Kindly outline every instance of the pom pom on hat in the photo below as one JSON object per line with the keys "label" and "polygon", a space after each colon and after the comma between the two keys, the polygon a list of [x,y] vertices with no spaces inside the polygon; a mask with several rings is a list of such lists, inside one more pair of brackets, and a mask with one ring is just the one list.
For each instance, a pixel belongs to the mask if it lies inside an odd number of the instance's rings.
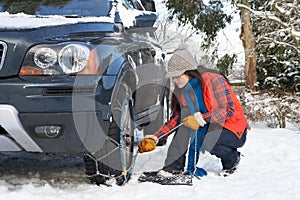
{"label": "pom pom on hat", "polygon": [[166,75],[168,77],[173,77],[181,75],[186,71],[188,70],[192,70],[197,69],[197,64],[193,56],[188,50],[188,46],[184,43],[182,44],[180,44],[170,59],[168,63],[168,71]]}

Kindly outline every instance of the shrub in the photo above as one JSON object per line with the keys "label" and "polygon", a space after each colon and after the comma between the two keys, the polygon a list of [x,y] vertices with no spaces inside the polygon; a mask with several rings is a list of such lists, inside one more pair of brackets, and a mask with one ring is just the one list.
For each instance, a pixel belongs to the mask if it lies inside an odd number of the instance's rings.
{"label": "shrub", "polygon": [[250,93],[244,93],[243,101],[245,113],[249,120],[253,122],[265,122],[271,127],[278,128],[278,127],[282,128],[286,128],[286,122],[290,122],[296,126],[300,129],[300,94],[292,94],[288,93],[283,96],[277,96],[271,93],[248,92]]}

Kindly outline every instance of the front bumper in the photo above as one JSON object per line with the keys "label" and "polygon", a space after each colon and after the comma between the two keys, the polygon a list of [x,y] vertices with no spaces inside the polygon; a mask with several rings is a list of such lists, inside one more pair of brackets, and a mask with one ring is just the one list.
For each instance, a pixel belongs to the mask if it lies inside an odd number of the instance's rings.
{"label": "front bumper", "polygon": [[[22,150],[30,152],[62,152],[67,153],[92,152],[100,150],[106,138],[106,134],[108,133],[109,121],[103,119],[101,113],[90,112],[68,113],[18,113],[15,107],[8,105],[0,105],[0,123],[7,133],[0,136],[0,151],[22,151]],[[36,132],[36,127],[40,127],[43,126],[57,126],[61,127],[60,133],[54,137],[50,137],[46,135],[41,135]]]}
{"label": "front bumper", "polygon": [[[4,81],[0,81],[0,93],[2,94],[0,98],[0,126],[5,129],[5,133],[0,133],[0,151],[15,151],[44,152],[60,152],[67,153],[92,152],[100,150],[101,146],[105,141],[109,126],[111,113],[109,104],[112,90],[103,88],[101,84],[98,84],[99,79],[85,77],[85,81],[78,81],[70,79],[58,80],[50,82],[43,80],[28,81],[15,78]],[[42,134],[37,131],[38,127],[50,127],[55,126],[60,128],[59,134],[52,136],[46,134]]]}

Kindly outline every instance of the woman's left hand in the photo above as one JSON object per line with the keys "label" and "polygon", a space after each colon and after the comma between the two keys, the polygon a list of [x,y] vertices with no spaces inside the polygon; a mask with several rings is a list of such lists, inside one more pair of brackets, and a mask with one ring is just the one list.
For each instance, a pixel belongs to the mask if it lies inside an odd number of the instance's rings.
{"label": "woman's left hand", "polygon": [[194,115],[190,115],[184,118],[183,121],[182,121],[185,126],[194,130],[198,130],[198,129],[206,124],[205,120],[203,118],[201,113],[200,112],[196,112]]}

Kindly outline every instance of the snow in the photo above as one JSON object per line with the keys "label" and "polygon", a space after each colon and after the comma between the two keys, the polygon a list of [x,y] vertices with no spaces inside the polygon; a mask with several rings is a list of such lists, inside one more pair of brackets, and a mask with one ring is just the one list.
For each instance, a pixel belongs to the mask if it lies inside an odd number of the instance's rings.
{"label": "snow", "polygon": [[119,0],[119,2],[117,6],[117,9],[119,13],[121,19],[124,26],[125,27],[130,27],[134,26],[135,18],[138,16],[150,14],[153,12],[143,10],[143,11],[128,8],[128,9],[123,5],[121,0]]}
{"label": "snow", "polygon": [[41,27],[54,26],[66,24],[74,24],[82,22],[106,22],[113,23],[113,18],[107,17],[95,17],[73,18],[66,18],[62,16],[55,15],[49,16],[43,18],[41,17],[37,17],[33,15],[29,15],[22,13],[14,14],[10,14],[7,12],[0,12],[0,20],[1,18],[0,28],[7,29],[16,29],[34,28]]}
{"label": "snow", "polygon": [[1,22],[0,24],[0,28],[5,29],[22,29],[42,27],[62,25],[65,24],[72,24],[88,22],[97,22],[114,23],[115,12],[118,11],[124,27],[130,27],[134,26],[135,18],[137,16],[150,14],[151,12],[143,10],[143,11],[127,8],[122,4],[122,0],[118,0],[117,6],[112,8],[110,12],[110,17],[93,17],[71,18],[65,18],[64,16],[54,15],[49,15],[41,17],[41,16],[38,17],[34,15],[30,15],[22,13],[15,14],[11,14],[7,12],[0,12],[0,18]]}
{"label": "snow", "polygon": [[204,168],[208,171],[208,175],[200,180],[193,178],[193,186],[164,186],[153,183],[139,183],[137,180],[138,176],[144,171],[160,169],[162,167],[168,145],[158,148],[152,152],[137,155],[135,169],[131,179],[126,185],[120,187],[113,183],[112,187],[91,185],[86,182],[83,173],[83,165],[80,156],[55,156],[35,154],[18,153],[20,157],[15,156],[11,153],[0,153],[0,160],[2,164],[0,176],[0,199],[21,200],[53,200],[60,199],[69,200],[109,199],[113,200],[126,199],[165,199],[199,199],[212,200],[225,199],[238,200],[242,199],[261,200],[280,200],[284,199],[295,200],[300,199],[300,153],[299,149],[300,143],[300,131],[291,125],[285,129],[272,129],[267,127],[263,124],[252,124],[252,130],[248,133],[246,145],[240,149],[243,156],[238,169],[236,173],[228,177],[222,177],[217,174],[220,172],[220,160],[206,152],[201,158]]}

